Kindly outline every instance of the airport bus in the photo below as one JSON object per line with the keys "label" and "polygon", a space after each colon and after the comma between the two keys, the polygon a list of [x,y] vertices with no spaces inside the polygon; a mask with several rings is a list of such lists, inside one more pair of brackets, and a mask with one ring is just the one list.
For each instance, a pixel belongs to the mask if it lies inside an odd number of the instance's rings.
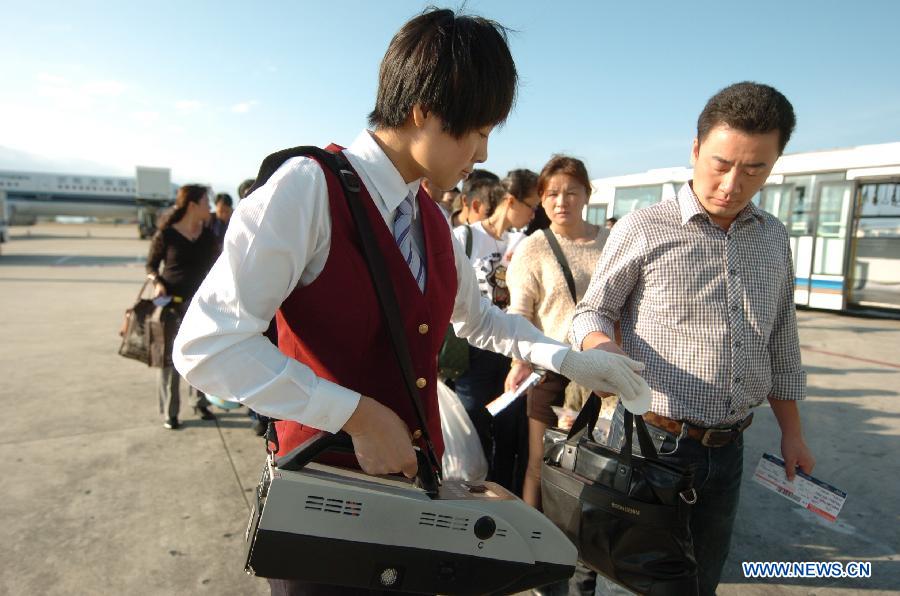
{"label": "airport bus", "polygon": [[[765,184],[753,199],[754,203],[777,217],[789,231],[795,273],[795,302],[800,306],[841,311],[867,309],[900,311],[900,142],[782,155]],[[691,178],[692,169],[683,167],[651,170],[643,173],[592,180],[593,191],[585,217],[594,224],[610,217],[620,218],[633,211],[673,197],[681,185]]]}

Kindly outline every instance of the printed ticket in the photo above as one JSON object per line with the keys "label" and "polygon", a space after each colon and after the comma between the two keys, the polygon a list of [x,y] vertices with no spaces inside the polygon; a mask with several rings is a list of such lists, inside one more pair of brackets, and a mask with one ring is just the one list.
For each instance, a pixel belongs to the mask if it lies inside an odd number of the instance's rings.
{"label": "printed ticket", "polygon": [[753,480],[829,521],[835,521],[847,497],[847,493],[829,484],[797,470],[794,481],[788,481],[785,476],[784,460],[764,452],[754,473]]}
{"label": "printed ticket", "polygon": [[496,416],[517,399],[529,388],[536,383],[543,376],[533,371],[516,389],[506,392],[491,402],[486,406],[489,412],[492,416]]}

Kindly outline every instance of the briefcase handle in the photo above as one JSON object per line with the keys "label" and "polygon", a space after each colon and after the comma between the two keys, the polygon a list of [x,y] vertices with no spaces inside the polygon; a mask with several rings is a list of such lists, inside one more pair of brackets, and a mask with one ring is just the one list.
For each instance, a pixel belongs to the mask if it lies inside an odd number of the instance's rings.
{"label": "briefcase handle", "polygon": [[[645,459],[658,460],[658,454],[642,416],[635,416],[626,409],[624,419],[625,444],[621,452],[621,458],[626,465],[631,466],[633,438],[633,432],[636,427],[641,454]],[[593,441],[593,432],[600,414],[602,402],[596,394],[592,393],[588,398],[572,425],[567,438],[567,442],[574,444],[579,442],[583,436]]]}
{"label": "briefcase handle", "polygon": [[[349,434],[343,431],[333,434],[324,431],[320,431],[285,455],[275,459],[275,466],[280,469],[288,471],[299,471],[316,458],[327,451],[334,451],[354,454],[354,448],[352,440]],[[437,496],[439,489],[439,485],[434,470],[426,456],[420,449],[415,448],[418,465],[416,485],[423,489],[430,496]]]}

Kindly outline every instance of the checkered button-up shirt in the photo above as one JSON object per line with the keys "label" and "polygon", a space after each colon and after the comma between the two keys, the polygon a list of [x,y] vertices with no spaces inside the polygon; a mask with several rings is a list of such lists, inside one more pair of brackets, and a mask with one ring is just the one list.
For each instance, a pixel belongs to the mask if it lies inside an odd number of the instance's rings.
{"label": "checkered button-up shirt", "polygon": [[623,217],[612,230],[586,295],[576,308],[571,334],[577,347],[590,332],[600,331],[613,338],[615,321],[621,321],[623,348],[631,357],[646,364],[644,375],[653,391],[652,412],[704,426],[726,425],[739,421],[765,399],[804,400],[807,384],[802,370],[793,293],[794,277],[787,230],[776,218],[750,204],[741,211],[727,232],[710,220],[688,183],[673,198]]}

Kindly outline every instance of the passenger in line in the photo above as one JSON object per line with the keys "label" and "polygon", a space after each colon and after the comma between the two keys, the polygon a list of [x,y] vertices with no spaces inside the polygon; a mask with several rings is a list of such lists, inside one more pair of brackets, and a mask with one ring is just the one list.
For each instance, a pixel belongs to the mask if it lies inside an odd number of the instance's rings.
{"label": "passenger in line", "polygon": [[451,215],[451,226],[455,228],[460,225],[477,223],[483,219],[488,215],[486,207],[477,197],[471,197],[473,186],[484,180],[492,182],[499,182],[499,177],[492,172],[482,169],[474,169],[463,182],[462,191],[458,198],[458,207]]}
{"label": "passenger in line", "polygon": [[[560,341],[566,341],[576,303],[584,295],[608,235],[608,231],[583,220],[583,211],[591,192],[590,179],[583,161],[568,156],[556,155],[550,159],[541,171],[536,190],[541,199],[542,211],[551,223],[544,231],[530,235],[519,244],[511,261],[508,278],[511,300],[508,312],[522,315],[549,336]],[[522,499],[540,510],[541,488],[540,483],[544,433],[547,427],[557,427],[557,417],[551,407],[564,405],[578,411],[583,403],[585,390],[565,377],[551,371],[541,371],[541,379],[527,391],[525,403],[527,412],[527,445],[523,451],[527,459]],[[565,594],[591,596],[594,590],[596,574],[579,563],[571,580],[536,590],[537,594]],[[533,372],[533,367],[525,361],[514,361],[505,382],[505,390],[513,390]],[[551,247],[549,234],[559,246],[574,282],[575,296],[571,293],[562,268]]]}
{"label": "passenger in line", "polygon": [[454,205],[460,193],[459,189],[456,186],[442,193],[439,203],[440,205],[448,215],[448,217],[454,212]]}
{"label": "passenger in line", "polygon": [[209,226],[215,237],[219,246],[219,252],[221,252],[221,247],[224,242],[224,238],[233,210],[233,201],[230,195],[226,193],[218,193],[215,197],[215,211],[209,221]]}
{"label": "passenger in line", "polygon": [[[509,312],[522,315],[549,336],[560,341],[566,341],[576,303],[584,295],[608,236],[608,231],[585,221],[582,214],[590,195],[591,187],[586,167],[582,161],[568,156],[556,155],[545,165],[537,182],[537,192],[541,198],[541,204],[551,223],[547,232],[533,234],[521,242],[510,264],[508,280],[511,297]],[[540,473],[543,451],[543,439],[545,428],[557,426],[557,420],[551,406],[563,406],[570,381],[554,372],[542,371],[542,378],[527,393],[529,425],[529,460],[523,499],[535,507],[540,507]],[[533,372],[533,367],[525,361],[514,361],[505,382],[505,390],[514,389]],[[558,244],[574,281],[576,295],[572,296],[564,272],[551,247],[548,232]]]}
{"label": "passenger in line", "polygon": [[[613,229],[585,297],[577,307],[572,329],[576,346],[628,355],[647,364],[645,375],[653,391],[651,411],[644,415],[664,461],[695,470],[697,501],[692,508],[690,524],[698,567],[700,594],[714,595],[728,554],[739,498],[743,466],[743,432],[752,421],[752,410],[767,399],[782,431],[780,445],[789,480],[798,468],[809,474],[816,463],[802,432],[797,402],[806,397],[806,376],[801,364],[794,299],[794,273],[786,226],[751,202],[786,146],[796,123],[793,108],[785,96],[770,86],[743,81],[715,93],[700,114],[691,153],[693,179],[682,186],[676,197],[624,216]],[[621,449],[623,410],[619,407],[614,415],[609,445]],[[622,349],[613,342],[615,323],[621,322]],[[611,583],[603,589],[616,592]]]}
{"label": "passenger in line", "polygon": [[[170,299],[163,312],[165,335],[165,363],[159,372],[158,391],[160,413],[164,418],[164,427],[168,429],[179,429],[180,389],[180,377],[172,362],[173,343],[188,305],[218,255],[217,241],[212,231],[206,224],[211,217],[209,197],[209,190],[206,186],[190,184],[178,189],[174,209],[161,218],[158,229],[152,239],[146,265],[148,277],[154,282],[156,298]],[[197,391],[192,410],[205,420],[213,419],[214,415],[208,409],[209,404],[203,393]]]}
{"label": "passenger in line", "polygon": [[[510,231],[524,228],[532,219],[535,209],[540,203],[536,192],[537,174],[528,170],[512,170],[501,183],[484,178],[468,186],[469,199],[484,206],[488,217],[475,224],[459,226],[452,231],[457,241],[464,247],[470,246],[469,262],[474,270],[481,295],[504,311],[509,305],[510,294],[507,284],[507,270],[515,246],[524,235],[520,232]],[[476,428],[489,464],[489,478],[520,495],[524,476],[526,448],[517,449],[519,427],[525,424],[524,415],[517,417],[515,408],[505,411],[494,421],[485,406],[503,393],[505,379],[510,366],[510,359],[505,355],[469,345],[469,368],[455,380],[454,389]],[[516,455],[520,453],[522,458],[517,463]]]}

